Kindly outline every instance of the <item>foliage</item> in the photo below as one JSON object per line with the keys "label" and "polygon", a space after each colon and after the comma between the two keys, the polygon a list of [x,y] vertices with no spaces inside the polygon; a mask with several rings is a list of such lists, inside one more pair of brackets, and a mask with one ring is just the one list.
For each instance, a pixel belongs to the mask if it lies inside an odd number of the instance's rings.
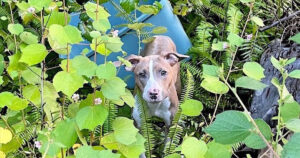
{"label": "foliage", "polygon": [[[262,82],[265,70],[256,61],[269,41],[279,35],[270,31],[263,32],[259,30],[268,23],[268,19],[277,19],[293,9],[294,1],[278,2],[246,0],[204,0],[200,1],[174,0],[174,13],[184,16],[191,23],[185,27],[193,42],[193,47],[189,52],[192,57],[191,61],[182,63],[181,76],[184,89],[181,97],[180,104],[170,127],[159,127],[160,119],[150,117],[146,103],[137,89],[135,99],[130,90],[126,89],[126,84],[118,75],[118,70],[108,58],[111,53],[123,52],[118,59],[125,64],[131,64],[123,58],[127,54],[122,49],[123,43],[114,31],[117,27],[110,24],[108,19],[110,15],[101,4],[107,2],[99,0],[88,2],[81,6],[76,1],[30,0],[26,1],[2,0],[0,11],[0,48],[0,111],[0,157],[117,157],[137,158],[143,155],[147,157],[163,157],[209,158],[230,157],[243,144],[252,149],[260,149],[267,148],[276,157],[295,157],[299,155],[300,110],[299,105],[287,90],[285,82],[288,77],[300,79],[300,70],[288,72],[285,67],[296,59],[281,59],[271,58],[272,65],[280,72],[282,79],[273,78],[272,83],[277,89],[280,96],[278,102],[278,115],[272,119],[277,120],[276,133],[272,133],[268,124],[260,119],[252,119],[239,91],[261,90],[268,86]],[[120,5],[113,1],[109,2],[119,11],[119,15],[129,22],[123,25],[129,28],[138,36],[139,53],[141,49],[141,44],[153,41],[153,35],[166,33],[167,28],[136,21],[136,12],[153,15],[157,15],[162,7],[158,1],[151,5],[141,5],[137,0],[121,0]],[[81,45],[83,40],[88,40],[95,57],[93,62],[84,53],[71,59],[70,54],[73,45]],[[141,124],[140,128],[135,127],[129,111],[135,104],[135,100],[141,105],[139,109]],[[81,22],[77,28],[68,24],[74,12],[81,12]],[[105,57],[104,64],[96,65],[96,57],[99,53]],[[299,33],[288,38],[295,43],[300,43]],[[293,136],[288,140],[285,135],[293,132]],[[66,55],[66,60],[58,59],[62,55]],[[221,107],[226,111],[219,113]],[[165,129],[168,133],[160,132]],[[231,107],[235,110],[226,110]]]}

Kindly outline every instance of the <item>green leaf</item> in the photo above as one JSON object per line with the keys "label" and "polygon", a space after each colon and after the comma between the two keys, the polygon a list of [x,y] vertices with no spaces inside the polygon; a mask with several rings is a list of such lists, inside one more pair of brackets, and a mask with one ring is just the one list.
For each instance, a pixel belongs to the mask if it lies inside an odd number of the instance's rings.
{"label": "green leaf", "polygon": [[148,37],[150,38],[146,38],[142,40],[142,43],[146,44],[151,42],[156,38],[154,37]]}
{"label": "green leaf", "polygon": [[105,81],[102,86],[101,90],[103,94],[107,99],[114,100],[118,100],[120,97],[121,96],[125,94],[125,90],[126,84],[123,80],[117,77],[114,77],[110,79]]}
{"label": "green leaf", "polygon": [[85,4],[84,7],[88,16],[94,20],[97,20],[96,16],[96,12],[97,8],[98,8],[98,12],[97,13],[98,15],[98,19],[106,19],[111,15],[104,9],[105,8],[100,5],[97,7],[97,5],[95,3],[89,2]]}
{"label": "green leaf", "polygon": [[41,100],[40,91],[38,87],[34,85],[28,85],[24,87],[22,91],[22,93],[23,97],[30,101],[35,105],[37,106],[41,104]]}
{"label": "green leaf", "polygon": [[16,77],[17,75],[18,77],[18,72],[22,71],[26,69],[26,64],[25,64],[21,62],[19,62],[19,61],[21,57],[21,53],[19,52],[18,52],[13,55],[8,57],[9,59],[9,66],[7,67],[7,71],[12,78]]}
{"label": "green leaf", "polygon": [[294,101],[295,102],[290,103],[286,103],[282,106],[280,108],[281,113],[281,117],[283,121],[283,122],[287,122],[292,119],[296,119],[299,118],[300,114],[300,107],[298,103]]}
{"label": "green leaf", "polygon": [[81,56],[76,56],[76,57],[72,59],[72,67],[76,70],[77,74],[82,75],[89,77],[91,77],[95,75],[95,72],[97,67],[96,63],[92,61],[88,58],[84,56],[83,56],[79,55]]}
{"label": "green leaf", "polygon": [[26,48],[21,49],[22,55],[19,61],[19,62],[23,62],[29,65],[30,66],[37,64],[43,61],[48,54],[48,51],[47,51],[45,46],[41,44],[32,44],[25,47]]}
{"label": "green leaf", "polygon": [[212,50],[217,51],[224,51],[225,50],[224,45],[227,45],[227,42],[220,42],[216,43],[213,43],[212,46]]}
{"label": "green leaf", "polygon": [[76,152],[76,158],[119,158],[120,156],[120,154],[111,153],[113,152],[110,150],[104,150],[98,151],[100,150],[95,150],[91,147],[93,146],[81,146],[83,147],[78,148]]}
{"label": "green leaf", "polygon": [[24,43],[29,44],[34,44],[38,43],[38,37],[30,32],[25,32],[27,31],[24,32],[20,34],[20,38]]}
{"label": "green leaf", "polygon": [[238,111],[234,111],[230,110],[217,115],[215,121],[209,127],[205,129],[205,132],[209,134],[214,138],[217,143],[226,144],[231,144],[236,143],[242,141],[251,134],[251,130],[254,128],[244,113]]}
{"label": "green leaf", "polygon": [[290,139],[288,143],[287,144],[283,146],[283,151],[281,153],[282,158],[298,158],[300,154],[300,133],[295,133]]}
{"label": "green leaf", "polygon": [[97,19],[99,20],[95,20],[93,23],[93,27],[98,31],[106,32],[107,30],[111,28],[111,25],[109,21],[107,20],[109,19]]}
{"label": "green leaf", "polygon": [[138,132],[138,129],[136,129],[133,123],[133,122],[134,121],[124,117],[119,117],[114,120],[112,125],[114,132],[114,134],[116,141],[120,143],[125,145],[129,145],[135,142],[136,140],[136,136]]}
{"label": "green leaf", "polygon": [[46,134],[46,130],[43,130],[38,136],[37,140],[42,144],[41,148],[38,150],[42,153],[45,153],[47,150],[47,155],[53,157],[55,157],[59,152],[63,146],[63,145],[55,141],[54,135],[53,133],[49,134]]}
{"label": "green leaf", "polygon": [[9,24],[8,27],[8,29],[11,34],[18,35],[24,31],[24,29],[22,25],[20,24]]}
{"label": "green leaf", "polygon": [[59,92],[60,91],[67,95],[67,96],[71,97],[79,88],[83,87],[84,80],[82,77],[75,73],[69,73],[64,71],[60,71],[54,76],[53,80],[53,84],[56,90],[57,91]]}
{"label": "green leaf", "polygon": [[[21,75],[22,77],[27,83],[32,84],[40,84],[41,80],[40,75],[41,77],[41,72],[42,72],[41,68],[35,67],[28,67],[27,69],[21,72]],[[47,78],[48,75],[45,72],[44,78]]]}
{"label": "green leaf", "polygon": [[92,38],[97,38],[101,37],[101,33],[98,31],[92,31],[91,30],[90,35]]}
{"label": "green leaf", "polygon": [[69,25],[63,27],[63,26],[56,24],[54,24],[50,26],[49,31],[49,36],[50,36],[52,40],[56,41],[57,43],[61,45],[72,44],[81,43],[79,42],[83,41],[82,36],[81,38],[81,33],[76,27]]}
{"label": "green leaf", "polygon": [[70,104],[68,107],[68,114],[70,118],[72,118],[76,117],[77,112],[81,109],[79,109],[79,104],[77,103],[72,103],[74,104]]}
{"label": "green leaf", "polygon": [[297,34],[289,38],[289,40],[291,40],[299,44],[300,44],[300,33],[297,33]]}
{"label": "green leaf", "polygon": [[51,47],[55,52],[59,54],[66,55],[71,52],[72,46],[73,45],[66,44],[68,43],[61,44],[58,42],[52,39],[51,36],[48,36],[48,41]]}
{"label": "green leaf", "polygon": [[219,76],[219,67],[212,65],[202,64],[203,70],[203,78],[206,78],[207,76],[216,77],[218,78]]}
{"label": "green leaf", "polygon": [[67,25],[69,23],[71,18],[69,14],[66,15],[67,17],[67,23],[65,24],[65,13],[63,12],[53,11],[51,14],[51,15],[44,16],[44,21],[47,21],[47,26],[46,26],[48,29],[51,25],[56,24],[63,26]]}
{"label": "green leaf", "polygon": [[[266,147],[267,146],[263,140],[257,133],[253,132],[244,140],[244,141],[247,146],[254,149],[261,149]],[[254,120],[257,125],[259,129],[263,135],[268,141],[271,140],[272,134],[271,129],[268,124],[261,119]]]}
{"label": "green leaf", "polygon": [[123,43],[119,37],[109,37],[108,40],[108,42],[106,42],[106,48],[111,51],[114,52],[118,52],[122,51],[122,49]]}
{"label": "green leaf", "polygon": [[277,59],[272,56],[271,58],[271,62],[274,67],[279,70],[282,68],[281,64],[280,63]]}
{"label": "green leaf", "polygon": [[67,119],[58,123],[55,128],[53,132],[53,133],[55,137],[55,141],[62,144],[65,148],[70,148],[76,142],[77,138],[77,134],[75,128],[75,121],[73,120]]}
{"label": "green leaf", "polygon": [[296,61],[296,57],[294,57],[290,59],[286,62],[286,65],[293,63]]}
{"label": "green leaf", "polygon": [[207,146],[206,146],[205,142],[201,141],[194,137],[189,137],[185,139],[184,140],[181,146],[181,153],[185,155],[186,158],[204,158],[204,156],[207,150]]}
{"label": "green leaf", "polygon": [[294,78],[300,79],[300,70],[295,70],[291,72],[290,72],[288,76]]}
{"label": "green leaf", "polygon": [[12,101],[11,105],[7,105],[11,110],[18,111],[25,109],[28,105],[28,101],[24,99],[22,99],[18,97],[14,97],[14,99]]}
{"label": "green leaf", "polygon": [[300,119],[289,119],[291,120],[287,121],[286,126],[288,129],[296,133],[299,132],[300,132]]}
{"label": "green leaf", "polygon": [[50,4],[52,1],[50,0],[41,0],[43,1],[39,0],[29,0],[28,3],[39,11],[41,11],[44,7],[47,8]]}
{"label": "green leaf", "polygon": [[261,27],[265,26],[263,20],[260,18],[256,16],[252,16],[254,17],[251,17],[251,21],[252,21],[257,24],[257,25]]}
{"label": "green leaf", "polygon": [[259,81],[246,76],[241,76],[243,77],[238,78],[235,83],[236,88],[237,87],[240,87],[248,89],[257,90],[262,90],[268,86],[264,84]]}
{"label": "green leaf", "polygon": [[97,77],[101,79],[105,79],[108,80],[114,77],[116,77],[117,71],[115,66],[110,62],[109,62],[105,64],[103,64],[97,67],[96,72]]}
{"label": "green leaf", "polygon": [[212,93],[219,94],[224,94],[228,92],[229,88],[222,82],[217,79],[219,78],[210,77],[208,78],[206,78],[202,81],[201,86],[202,87],[206,90]]}
{"label": "green leaf", "polygon": [[121,96],[122,100],[130,107],[134,107],[135,103],[135,99],[130,91],[131,90],[126,89],[125,92],[125,94]]}
{"label": "green leaf", "polygon": [[135,8],[136,0],[120,0],[120,6],[127,12],[125,13],[129,13],[132,12]]}
{"label": "green leaf", "polygon": [[136,137],[136,141],[133,143],[129,145],[126,145],[119,143],[115,140],[114,133],[112,133],[105,136],[101,139],[101,145],[102,145],[109,149],[113,150],[117,150],[121,152],[125,157],[132,158],[138,158],[144,151],[145,153],[145,146],[144,148],[145,139],[140,135],[142,134],[137,133]]}
{"label": "green leaf", "polygon": [[207,145],[208,150],[207,151],[205,155],[205,158],[231,158],[232,152],[231,146],[229,145],[224,145],[217,143],[214,141],[210,142]]}
{"label": "green leaf", "polygon": [[108,115],[108,113],[107,109],[100,105],[96,105],[98,106],[88,106],[81,109],[77,112],[76,117],[76,122],[78,125],[80,129],[85,129],[94,130],[95,127],[99,125],[103,125],[103,124],[106,119]]}
{"label": "green leaf", "polygon": [[1,93],[0,94],[0,108],[4,108],[2,107],[7,106],[11,105],[12,101],[15,97],[12,93],[8,92],[3,92]]}
{"label": "green leaf", "polygon": [[152,31],[153,34],[163,34],[167,32],[167,28],[162,26],[157,26],[159,27],[155,27]]}
{"label": "green leaf", "polygon": [[[97,48],[96,52],[102,55],[107,56],[111,53],[111,51],[107,49],[105,44],[103,43],[98,45],[97,44]],[[93,43],[90,44],[91,49],[94,51],[95,51],[96,47],[95,42],[93,39]]]}
{"label": "green leaf", "polygon": [[182,112],[184,115],[191,116],[196,116],[200,115],[201,111],[203,110],[203,106],[201,102],[197,100],[191,99],[187,99],[189,100],[185,100],[180,106],[182,108]]}
{"label": "green leaf", "polygon": [[259,63],[255,62],[246,62],[243,66],[243,71],[247,76],[257,80],[260,80],[265,77],[264,73],[264,69]]}
{"label": "green leaf", "polygon": [[14,136],[16,137],[13,137],[11,141],[6,144],[1,144],[0,147],[0,151],[2,151],[6,153],[14,152],[18,150],[18,148],[23,144],[19,144],[22,142],[22,138],[21,140],[18,136]]}
{"label": "green leaf", "polygon": [[81,43],[79,42],[83,41],[81,34],[81,33],[76,27],[69,25],[68,25],[64,27],[64,30],[66,34],[68,37],[68,43],[72,44]]}
{"label": "green leaf", "polygon": [[156,15],[159,11],[158,8],[153,5],[142,5],[136,9],[145,14],[152,14]]}
{"label": "green leaf", "polygon": [[238,35],[233,33],[230,33],[228,37],[227,38],[227,39],[231,45],[239,47],[240,46],[246,41]]}
{"label": "green leaf", "polygon": [[154,26],[150,23],[134,23],[132,24],[128,24],[127,27],[134,30],[140,30],[145,27],[150,27]]}

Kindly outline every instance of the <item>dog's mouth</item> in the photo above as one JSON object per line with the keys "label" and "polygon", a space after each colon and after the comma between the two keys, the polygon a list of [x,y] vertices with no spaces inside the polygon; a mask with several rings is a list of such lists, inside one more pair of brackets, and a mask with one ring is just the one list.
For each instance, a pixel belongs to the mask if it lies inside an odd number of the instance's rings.
{"label": "dog's mouth", "polygon": [[150,100],[149,98],[148,102],[154,104],[159,103],[163,100],[161,100],[156,97],[152,97],[154,96],[150,97]]}

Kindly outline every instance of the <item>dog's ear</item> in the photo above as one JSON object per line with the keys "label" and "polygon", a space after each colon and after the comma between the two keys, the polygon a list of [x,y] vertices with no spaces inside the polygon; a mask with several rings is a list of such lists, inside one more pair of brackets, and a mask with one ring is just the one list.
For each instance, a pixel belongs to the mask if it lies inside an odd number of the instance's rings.
{"label": "dog's ear", "polygon": [[[135,55],[131,55],[127,57],[124,58],[130,62],[131,66],[129,66],[126,64],[127,66],[125,68],[126,71],[133,71],[135,67],[140,61],[142,58],[143,57]],[[116,61],[112,63],[117,67],[121,67],[119,66],[123,65],[125,64],[120,61]]]}
{"label": "dog's ear", "polygon": [[126,60],[127,60],[131,63],[131,67],[126,66],[125,69],[128,71],[134,71],[134,69],[138,63],[139,63],[142,58],[143,57],[135,55],[131,55],[127,57],[126,56]]}
{"label": "dog's ear", "polygon": [[165,60],[172,66],[179,62],[180,61],[186,58],[189,58],[189,56],[173,52],[169,52],[171,53],[167,53],[164,57]]}

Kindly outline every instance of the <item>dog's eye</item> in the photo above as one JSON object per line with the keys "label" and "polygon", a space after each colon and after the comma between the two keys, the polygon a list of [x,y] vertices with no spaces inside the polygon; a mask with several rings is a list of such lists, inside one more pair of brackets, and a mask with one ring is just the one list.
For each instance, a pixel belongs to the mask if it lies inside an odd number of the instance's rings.
{"label": "dog's eye", "polygon": [[167,75],[167,71],[163,70],[161,72],[161,76],[166,76]]}
{"label": "dog's eye", "polygon": [[142,72],[140,74],[139,72],[139,77],[144,78],[146,77],[146,73]]}

